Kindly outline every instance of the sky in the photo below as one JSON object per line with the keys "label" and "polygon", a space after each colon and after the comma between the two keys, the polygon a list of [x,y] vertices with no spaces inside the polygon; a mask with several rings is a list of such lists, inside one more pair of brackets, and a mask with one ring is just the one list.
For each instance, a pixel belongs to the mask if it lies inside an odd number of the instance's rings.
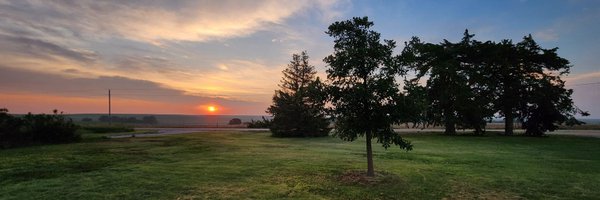
{"label": "sky", "polygon": [[426,42],[438,43],[443,40],[458,41],[466,28],[480,41],[510,39],[517,42],[530,33],[543,48],[559,47],[558,54],[572,62],[571,74],[564,78],[568,87],[574,90],[573,99],[578,107],[591,113],[590,118],[600,118],[600,62],[597,58],[600,53],[600,1],[590,0],[517,0],[495,1],[464,0],[444,1],[407,0],[393,1],[359,1],[337,0],[311,1],[306,0],[240,1],[221,0],[217,1],[85,0],[0,0],[0,107],[6,107],[13,113],[49,113],[54,109],[69,113],[105,113],[108,109],[108,90],[111,89],[112,113],[195,114],[209,114],[208,107],[214,106],[217,114],[244,115],[264,115],[281,78],[281,72],[294,54],[306,50],[320,77],[325,77],[326,64],[321,60],[333,52],[333,40],[324,33],[332,22],[365,16],[375,23],[374,30],[380,32],[383,39],[392,39],[398,43],[397,52],[401,51],[404,42],[416,35]]}

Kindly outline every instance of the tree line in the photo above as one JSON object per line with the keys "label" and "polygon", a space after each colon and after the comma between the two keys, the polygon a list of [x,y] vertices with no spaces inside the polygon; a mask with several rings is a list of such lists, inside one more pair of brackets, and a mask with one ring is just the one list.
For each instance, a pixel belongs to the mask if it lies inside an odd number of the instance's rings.
{"label": "tree line", "polygon": [[143,116],[142,119],[138,119],[135,117],[131,117],[107,116],[100,116],[97,121],[109,123],[107,122],[122,123],[133,123],[148,124],[152,124],[154,125],[158,123],[157,117],[153,116]]}
{"label": "tree line", "polygon": [[[444,124],[446,134],[455,134],[456,125],[474,129],[474,134],[483,134],[486,123],[496,117],[503,117],[505,122],[505,135],[512,135],[514,131],[513,123],[516,119],[521,122],[527,136],[541,136],[547,131],[557,130],[559,124],[575,125],[583,123],[575,119],[575,114],[589,115],[576,107],[571,99],[572,89],[565,88],[565,81],[560,78],[569,73],[571,66],[568,60],[557,55],[557,48],[545,49],[539,46],[530,34],[516,44],[506,39],[499,42],[491,41],[478,41],[466,30],[461,41],[454,43],[445,40],[438,44],[424,43],[417,36],[408,42],[400,55],[403,65],[417,74],[415,78],[405,81],[405,89],[411,102],[421,102],[412,121],[430,124]],[[417,84],[425,77],[425,84]]]}
{"label": "tree line", "polygon": [[[455,42],[444,40],[439,43],[426,43],[415,37],[408,41],[400,54],[394,55],[396,41],[380,39],[380,34],[372,29],[373,23],[366,17],[356,17],[350,20],[339,21],[330,25],[326,33],[334,39],[334,52],[323,60],[327,65],[327,81],[322,81],[317,77],[315,67],[309,64],[307,53],[294,54],[290,63],[284,71],[279,89],[274,92],[273,103],[266,111],[274,116],[270,128],[274,137],[290,137],[326,136],[330,131],[332,121],[334,135],[350,142],[364,135],[366,141],[368,168],[367,175],[374,175],[372,159],[371,139],[375,139],[386,148],[396,145],[403,149],[412,150],[412,144],[393,131],[392,124],[409,123],[425,125],[444,125],[444,134],[456,134],[456,128],[472,128],[475,134],[484,134],[487,123],[498,116],[505,119],[505,135],[512,135],[514,131],[513,122],[518,119],[528,136],[542,136],[545,132],[557,129],[559,124],[575,125],[583,123],[575,119],[576,114],[589,115],[574,105],[571,96],[573,90],[565,88],[565,82],[561,77],[568,74],[571,67],[569,61],[557,55],[557,48],[546,49],[539,46],[530,34],[517,43],[507,39],[499,41],[478,41],[466,30],[461,41]],[[408,77],[408,73],[413,73],[415,77]]]}

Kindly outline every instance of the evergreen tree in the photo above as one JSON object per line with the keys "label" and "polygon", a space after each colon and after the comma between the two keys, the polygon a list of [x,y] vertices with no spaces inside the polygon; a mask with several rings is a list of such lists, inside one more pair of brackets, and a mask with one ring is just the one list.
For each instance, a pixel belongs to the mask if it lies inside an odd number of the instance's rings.
{"label": "evergreen tree", "polygon": [[273,115],[273,119],[270,128],[273,136],[280,137],[304,137],[327,136],[330,130],[329,126],[329,122],[325,117],[325,105],[326,97],[323,84],[316,75],[316,71],[313,66],[309,65],[308,61],[309,57],[305,51],[300,54],[294,54],[290,63],[284,71],[279,90],[276,90],[273,99],[273,104],[268,108],[267,112]]}
{"label": "evergreen tree", "polygon": [[463,66],[465,63],[458,59],[460,52],[457,44],[452,43],[446,40],[440,44],[422,43],[418,38],[414,37],[411,41],[407,43],[402,55],[405,64],[417,72],[417,77],[413,80],[417,82],[423,77],[428,76],[427,82],[425,86],[429,105],[428,119],[435,124],[443,123],[445,129],[444,133],[451,135],[456,134],[456,124],[460,123],[461,117],[459,112],[465,105],[470,95],[468,84],[468,78]]}
{"label": "evergreen tree", "polygon": [[569,73],[570,67],[569,61],[557,55],[557,48],[549,49],[542,49],[530,35],[524,37],[522,41],[516,44],[509,40],[504,40],[494,45],[488,58],[490,73],[496,75],[491,77],[492,83],[491,87],[495,88],[496,94],[495,107],[505,119],[505,135],[512,135],[514,131],[514,120],[518,119],[526,130],[527,135],[536,136],[543,135],[545,131],[552,131],[556,129],[558,124],[569,122],[573,124],[583,123],[574,118],[575,114],[588,114],[580,110],[574,105],[571,98],[572,90],[564,88],[564,82],[560,76]]}
{"label": "evergreen tree", "polygon": [[[513,134],[513,122],[515,118],[521,121],[528,135],[541,135],[546,131],[553,131],[562,123],[576,124],[581,123],[574,118],[574,114],[588,115],[574,106],[571,98],[572,90],[565,89],[561,76],[569,73],[570,66],[569,61],[558,56],[556,52],[557,48],[551,49],[544,49],[538,46],[530,35],[525,37],[521,42],[514,44],[509,40],[503,40],[498,43],[488,41],[483,43],[472,39],[474,37],[466,31],[460,43],[451,43],[445,40],[439,44],[424,43],[415,37],[407,43],[402,55],[404,64],[417,71],[417,77],[409,82],[416,83],[421,77],[428,77],[427,83],[424,87],[427,92],[424,96],[429,104],[426,119],[434,124],[443,122],[446,134],[455,134],[455,125],[459,125],[464,128],[473,128],[476,134],[483,134],[487,120],[497,113],[505,117],[505,134],[509,135]],[[408,93],[419,92],[419,86],[409,86]]]}
{"label": "evergreen tree", "polygon": [[542,135],[547,131],[553,131],[558,128],[558,124],[569,122],[577,124],[584,123],[574,119],[575,114],[587,115],[587,113],[580,110],[575,106],[571,98],[572,90],[564,88],[565,82],[561,79],[561,75],[568,74],[571,66],[568,60],[558,56],[556,52],[558,48],[548,49],[541,48],[534,40],[531,35],[527,35],[521,42],[516,45],[517,52],[519,53],[519,66],[524,72],[518,76],[521,80],[524,96],[518,104],[518,109],[519,117],[523,124],[523,126],[526,130],[525,134],[531,136],[538,136]]}

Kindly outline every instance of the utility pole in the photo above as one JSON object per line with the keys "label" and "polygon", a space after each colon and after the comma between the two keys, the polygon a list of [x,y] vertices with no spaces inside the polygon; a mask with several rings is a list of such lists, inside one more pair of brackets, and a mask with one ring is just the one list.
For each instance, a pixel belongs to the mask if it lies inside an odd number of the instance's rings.
{"label": "utility pole", "polygon": [[111,108],[111,91],[112,90],[108,89],[108,111],[109,121],[109,125],[113,124],[112,123]]}

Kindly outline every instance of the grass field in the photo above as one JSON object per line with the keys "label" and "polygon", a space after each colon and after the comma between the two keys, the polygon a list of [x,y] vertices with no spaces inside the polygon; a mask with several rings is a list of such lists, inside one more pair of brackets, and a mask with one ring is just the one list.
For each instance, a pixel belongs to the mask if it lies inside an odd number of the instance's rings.
{"label": "grass field", "polygon": [[413,151],[405,152],[395,148],[385,150],[378,145],[374,150],[377,178],[368,181],[357,175],[366,168],[364,141],[344,142],[334,138],[316,138],[294,139],[270,138],[267,133],[248,133],[223,132],[177,135],[149,138],[103,139],[93,136],[85,136],[85,143],[39,146],[4,150],[0,150],[0,199],[241,199],[275,199],[288,198],[311,199],[467,199],[477,198],[492,199],[600,199],[600,139],[563,136],[554,136],[543,138],[489,136],[480,137],[464,136],[445,136],[430,134],[405,136],[416,145]]}

